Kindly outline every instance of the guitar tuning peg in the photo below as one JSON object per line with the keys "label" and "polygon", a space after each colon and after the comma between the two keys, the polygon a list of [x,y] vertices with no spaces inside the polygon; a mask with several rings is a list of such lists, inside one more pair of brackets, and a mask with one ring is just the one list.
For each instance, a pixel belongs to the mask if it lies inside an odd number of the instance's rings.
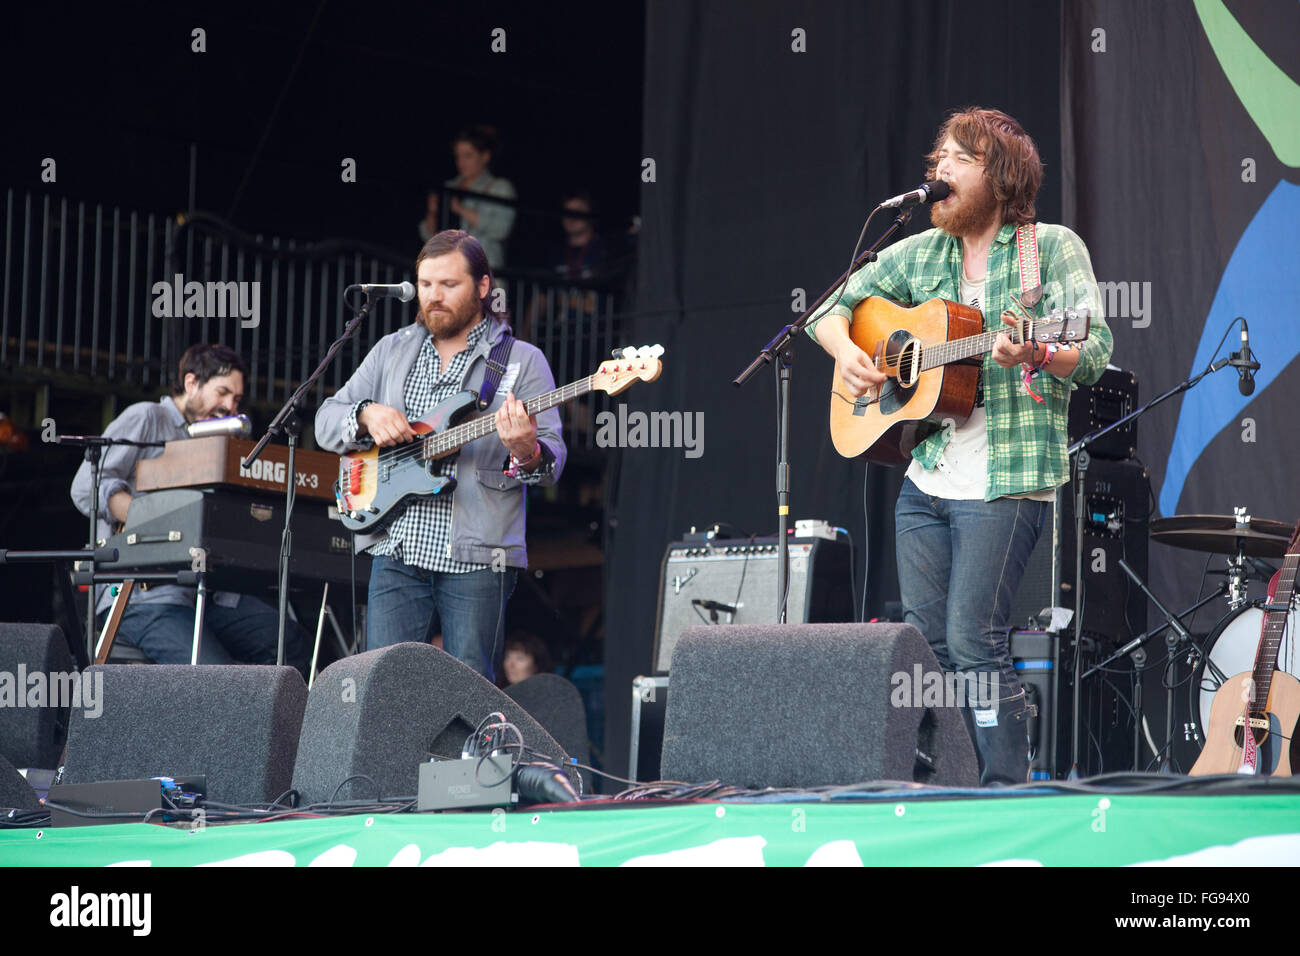
{"label": "guitar tuning peg", "polygon": [[615,348],[611,350],[611,357],[617,360],[623,358],[624,354],[627,350],[624,348]]}
{"label": "guitar tuning peg", "polygon": [[663,354],[664,354],[664,347],[659,343],[649,347],[649,354],[647,357],[657,358]]}

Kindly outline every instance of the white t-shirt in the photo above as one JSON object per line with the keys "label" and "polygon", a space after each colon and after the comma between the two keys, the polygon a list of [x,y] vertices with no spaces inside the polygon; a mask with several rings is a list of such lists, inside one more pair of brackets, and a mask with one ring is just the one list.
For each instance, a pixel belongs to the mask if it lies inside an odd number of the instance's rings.
{"label": "white t-shirt", "polygon": [[[911,461],[906,474],[921,492],[930,496],[953,500],[984,500],[988,481],[988,444],[985,409],[982,405],[975,408],[964,424],[952,427],[950,439],[933,470],[927,470],[915,458]],[[959,290],[962,303],[981,311],[987,275],[973,281],[968,279],[963,270]],[[1056,489],[1043,489],[1030,493],[1006,496],[1043,501],[1054,501]]]}

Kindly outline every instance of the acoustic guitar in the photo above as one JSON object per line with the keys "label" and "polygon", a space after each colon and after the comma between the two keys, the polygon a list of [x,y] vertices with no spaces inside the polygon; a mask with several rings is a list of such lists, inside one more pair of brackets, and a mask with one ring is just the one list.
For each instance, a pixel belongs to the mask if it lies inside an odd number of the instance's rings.
{"label": "acoustic guitar", "polygon": [[844,458],[861,456],[882,464],[905,464],[916,441],[917,424],[924,421],[964,423],[973,410],[982,355],[993,350],[998,334],[1008,333],[1018,345],[1033,341],[1043,345],[1074,346],[1088,338],[1091,318],[1087,307],[1056,309],[1042,319],[1021,319],[1019,326],[983,332],[983,315],[975,308],[936,298],[908,309],[882,297],[867,297],[855,308],[849,330],[852,341],[872,358],[878,370],[889,377],[884,384],[857,398],[846,393],[838,361],[833,374],[829,424],[834,447]]}
{"label": "acoustic guitar", "polygon": [[1204,747],[1189,775],[1240,773],[1290,777],[1299,757],[1296,733],[1300,712],[1300,680],[1276,668],[1300,563],[1300,523],[1296,524],[1283,565],[1271,581],[1253,670],[1229,677],[1213,696]]}

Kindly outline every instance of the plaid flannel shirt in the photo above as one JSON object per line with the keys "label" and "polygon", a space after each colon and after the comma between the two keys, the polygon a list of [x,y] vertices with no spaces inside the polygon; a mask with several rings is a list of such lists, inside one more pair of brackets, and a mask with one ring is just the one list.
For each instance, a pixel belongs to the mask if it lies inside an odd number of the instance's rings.
{"label": "plaid flannel shirt", "polygon": [[[1093,384],[1104,371],[1113,350],[1113,338],[1103,316],[1102,301],[1085,244],[1065,226],[1041,223],[1036,226],[1043,297],[1033,313],[1041,318],[1054,307],[1088,305],[1091,310],[1091,330],[1074,371],[1066,380],[1044,371],[1035,376],[1032,388],[1044,398],[1041,404],[1023,390],[1021,366],[1004,370],[986,353],[982,366],[990,457],[985,500],[1056,487],[1068,481],[1069,467],[1066,445],[1068,401],[1076,384]],[[816,340],[816,323],[827,314],[842,315],[851,322],[853,309],[867,296],[882,296],[909,307],[936,298],[960,301],[959,283],[963,266],[961,240],[938,229],[931,229],[901,241],[880,252],[878,261],[855,272],[835,306],[822,309],[806,330]],[[989,250],[985,293],[984,329],[1006,328],[1000,314],[1012,306],[1011,294],[1021,289],[1015,225],[1003,224]],[[911,453],[928,470],[935,466],[950,436],[934,424],[933,429]]]}

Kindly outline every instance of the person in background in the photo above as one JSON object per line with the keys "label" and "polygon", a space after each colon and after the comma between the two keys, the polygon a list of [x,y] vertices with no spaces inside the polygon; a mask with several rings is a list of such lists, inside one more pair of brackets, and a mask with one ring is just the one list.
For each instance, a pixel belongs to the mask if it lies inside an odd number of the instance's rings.
{"label": "person in background", "polygon": [[506,641],[503,666],[504,686],[517,684],[537,674],[551,672],[553,668],[550,654],[546,644],[536,635],[526,632],[516,632]]}
{"label": "person in background", "polygon": [[576,190],[567,194],[563,200],[564,213],[574,213],[578,215],[566,215],[560,220],[565,236],[565,243],[555,256],[554,269],[564,279],[572,281],[596,278],[602,274],[606,264],[607,254],[605,244],[595,230],[595,204],[589,193],[584,190]]}
{"label": "person in background", "polygon": [[[489,168],[493,156],[500,148],[494,127],[479,125],[464,130],[453,140],[453,153],[459,174],[445,183],[450,187],[508,200],[517,198],[514,188],[508,180],[494,176]],[[449,210],[459,218],[459,227],[479,241],[493,270],[498,270],[505,265],[505,246],[514,224],[516,211],[513,206],[456,195],[450,198]],[[433,216],[436,220],[436,203]]]}

